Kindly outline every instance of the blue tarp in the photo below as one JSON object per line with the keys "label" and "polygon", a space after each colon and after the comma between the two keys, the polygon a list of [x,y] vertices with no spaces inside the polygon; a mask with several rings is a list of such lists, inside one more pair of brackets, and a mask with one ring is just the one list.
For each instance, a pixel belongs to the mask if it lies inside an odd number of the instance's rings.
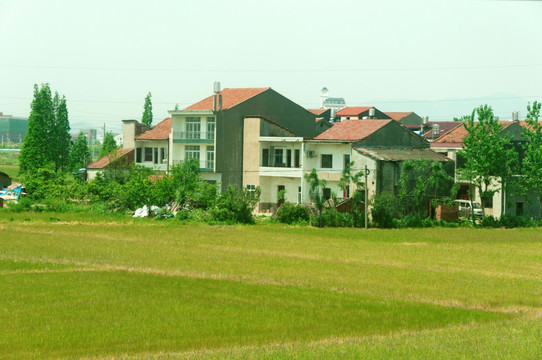
{"label": "blue tarp", "polygon": [[22,190],[22,185],[19,185],[19,186],[11,190],[4,189],[0,191],[0,197],[1,197],[7,200],[19,200]]}

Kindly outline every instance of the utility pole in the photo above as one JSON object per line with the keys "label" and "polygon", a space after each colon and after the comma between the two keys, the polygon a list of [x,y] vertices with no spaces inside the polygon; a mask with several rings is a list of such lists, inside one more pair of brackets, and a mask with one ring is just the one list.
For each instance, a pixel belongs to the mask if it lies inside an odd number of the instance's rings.
{"label": "utility pole", "polygon": [[[104,121],[103,130],[103,138],[105,141],[106,131],[106,124]],[[103,142],[102,143],[103,145]]]}
{"label": "utility pole", "polygon": [[365,189],[364,204],[365,212],[364,210],[365,224],[365,229],[368,229],[368,179],[369,169],[368,171],[367,166],[366,164],[364,169],[365,179]]}

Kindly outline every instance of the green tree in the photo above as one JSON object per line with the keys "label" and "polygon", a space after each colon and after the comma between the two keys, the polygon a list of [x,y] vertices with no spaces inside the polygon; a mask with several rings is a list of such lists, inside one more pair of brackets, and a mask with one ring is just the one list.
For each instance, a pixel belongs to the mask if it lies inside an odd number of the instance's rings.
{"label": "green tree", "polygon": [[344,170],[343,170],[341,178],[338,184],[339,188],[344,191],[349,188],[351,184],[354,186],[353,191],[351,196],[352,206],[351,211],[353,222],[353,226],[356,227],[361,226],[363,221],[362,217],[363,213],[360,209],[360,205],[365,201],[365,196],[364,170],[358,172],[354,174],[352,173],[352,169],[355,163],[353,162],[348,163]]}
{"label": "green tree", "polygon": [[200,174],[199,161],[196,159],[188,159],[181,164],[171,167],[171,175],[173,179],[175,191],[174,198],[179,205],[192,207],[192,202],[195,195],[201,188],[202,180]]}
{"label": "green tree", "polygon": [[111,132],[107,132],[105,136],[103,142],[99,156],[99,158],[101,158],[106,155],[117,149],[117,145],[113,135]]}
{"label": "green tree", "polygon": [[151,126],[153,120],[152,107],[151,96],[151,92],[149,92],[145,98],[144,109],[141,122],[145,125],[149,127]]}
{"label": "green tree", "polygon": [[405,214],[414,214],[422,217],[427,215],[426,211],[430,200],[439,199],[445,199],[450,200],[454,187],[454,178],[445,171],[442,162],[422,159],[424,160],[404,161],[402,165],[401,172],[398,183],[399,187],[399,197]]}
{"label": "green tree", "polygon": [[71,149],[70,160],[70,170],[75,170],[86,167],[88,165],[90,158],[90,153],[89,148],[87,143],[87,139],[84,133],[80,132],[78,136]]}
{"label": "green tree", "polygon": [[20,158],[21,168],[21,172],[25,173],[49,166],[51,163],[54,171],[62,171],[66,170],[69,164],[69,154],[71,142],[70,131],[66,101],[64,96],[60,97],[58,93],[52,98],[49,84],[42,84],[41,88],[34,84],[34,98],[31,105],[28,130],[24,140]]}
{"label": "green tree", "polygon": [[255,189],[240,188],[230,185],[225,192],[219,196],[214,207],[211,211],[214,220],[235,223],[254,223],[254,218],[252,213],[260,199],[261,191],[259,187]]}
{"label": "green tree", "polygon": [[20,169],[21,173],[28,173],[47,166],[51,161],[51,146],[49,134],[54,120],[54,111],[49,84],[42,84],[40,89],[37,84],[34,87],[34,97],[31,106],[31,110],[28,123],[28,129],[24,139],[19,161],[20,161]]}
{"label": "green tree", "polygon": [[535,101],[532,107],[528,104],[527,108],[528,112],[522,134],[527,141],[524,146],[525,154],[522,163],[522,180],[521,184],[525,192],[534,192],[540,205],[538,217],[541,218],[542,214],[542,125],[539,120],[542,103]]}
{"label": "green tree", "polygon": [[[514,168],[518,162],[518,154],[512,146],[509,138],[501,133],[503,127],[494,117],[492,108],[486,104],[474,109],[471,115],[462,118],[464,126],[468,134],[463,140],[463,147],[457,155],[465,159],[465,166],[457,170],[458,175],[473,184],[478,191],[483,204],[499,190],[498,184],[502,188],[506,188],[506,179],[512,175]],[[471,203],[474,195],[470,193]],[[479,121],[474,121],[476,116]]]}
{"label": "green tree", "polygon": [[55,171],[59,170],[64,171],[68,169],[70,160],[69,154],[71,145],[70,127],[69,123],[67,106],[65,97],[60,98],[56,91],[53,99],[54,117],[54,122],[49,135],[50,143],[52,152],[51,157],[52,160],[55,164]]}
{"label": "green tree", "polygon": [[325,200],[323,197],[323,189],[327,185],[327,181],[323,179],[319,179],[317,174],[316,169],[312,169],[310,173],[306,174],[304,176],[309,185],[309,196],[310,200],[316,207],[321,213]]}

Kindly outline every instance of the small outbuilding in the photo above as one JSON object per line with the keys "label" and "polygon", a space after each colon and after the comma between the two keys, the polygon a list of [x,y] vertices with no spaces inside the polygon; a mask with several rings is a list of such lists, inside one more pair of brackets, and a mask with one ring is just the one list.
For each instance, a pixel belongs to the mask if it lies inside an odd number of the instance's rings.
{"label": "small outbuilding", "polygon": [[11,185],[12,181],[9,175],[5,174],[7,173],[0,172],[0,190],[3,188],[5,188]]}

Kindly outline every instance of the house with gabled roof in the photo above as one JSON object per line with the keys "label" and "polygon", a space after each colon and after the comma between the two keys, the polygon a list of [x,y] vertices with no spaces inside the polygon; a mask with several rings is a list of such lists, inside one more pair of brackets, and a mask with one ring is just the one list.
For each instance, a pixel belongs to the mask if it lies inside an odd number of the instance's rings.
{"label": "house with gabled roof", "polygon": [[119,148],[106,155],[94,162],[90,164],[86,167],[87,177],[87,181],[93,180],[97,175],[99,173],[116,172],[114,171],[127,172],[134,160],[134,148]]}
{"label": "house with gabled roof", "polygon": [[316,117],[317,118],[323,118],[327,120],[327,121],[331,121],[331,109],[321,108],[319,109],[306,109],[310,112],[313,113]]}
{"label": "house with gabled roof", "polygon": [[335,124],[325,132],[313,138],[296,137],[293,132],[275,136],[260,136],[258,143],[253,141],[250,147],[246,144],[247,156],[251,156],[250,167],[245,169],[244,187],[261,186],[262,192],[260,211],[273,210],[277,208],[277,194],[283,189],[286,194],[285,200],[293,203],[309,201],[309,186],[304,176],[315,169],[319,178],[327,183],[322,195],[327,199],[334,194],[340,199],[351,197],[350,186],[343,190],[339,186],[342,173],[351,161],[354,161],[353,174],[364,170],[366,165],[369,170],[368,185],[369,197],[383,191],[395,191],[402,161],[407,160],[427,159],[451,163],[449,159],[430,150],[428,143],[419,136],[394,120],[348,120]]}
{"label": "house with gabled roof", "polygon": [[136,164],[143,165],[161,171],[169,171],[169,165],[168,159],[169,151],[169,140],[171,132],[171,118],[169,117],[163,120],[150,129],[134,137],[135,161]]}
{"label": "house with gabled roof", "polygon": [[354,120],[371,119],[392,119],[387,114],[379,110],[373,106],[352,106],[350,107],[346,107],[340,110],[335,113],[335,117],[336,121]]}
{"label": "house with gabled roof", "polygon": [[384,113],[394,120],[397,121],[408,128],[412,130],[421,130],[423,118],[418,115],[414,112],[386,112]]}
{"label": "house with gabled roof", "polygon": [[182,110],[170,110],[172,132],[170,140],[170,166],[191,158],[199,159],[204,179],[220,183],[223,191],[229,185],[243,186],[243,146],[244,138],[248,136],[254,136],[258,139],[258,133],[250,134],[244,133],[244,122],[246,118],[251,116],[264,118],[271,122],[288,129],[297,136],[304,137],[312,137],[318,134],[316,116],[312,113],[267,86],[267,88],[235,88],[217,89],[214,94]]}
{"label": "house with gabled roof", "polygon": [[[538,214],[538,201],[525,201],[525,196],[515,194],[511,191],[507,192],[502,189],[500,184],[496,181],[493,185],[493,189],[497,191],[492,198],[482,201],[475,187],[467,180],[460,177],[456,176],[456,182],[461,186],[458,195],[459,199],[469,200],[469,192],[474,195],[473,201],[480,203],[484,208],[485,216],[490,215],[498,218],[505,214],[515,215]],[[459,152],[463,147],[463,140],[468,134],[467,130],[462,122],[458,122],[456,126],[429,144],[433,150],[448,157],[454,161],[456,170],[464,166],[466,159],[458,156]],[[522,127],[526,124],[516,121],[498,121],[502,126],[501,135],[510,138],[513,146],[518,150],[521,159],[522,145],[525,140],[522,135]]]}
{"label": "house with gabled roof", "polygon": [[442,136],[443,136],[456,127],[463,124],[453,121],[429,121],[424,128],[424,132],[422,135],[423,138],[430,142],[434,141]]}
{"label": "house with gabled roof", "polygon": [[[307,142],[307,151],[313,151],[313,160],[307,163],[308,167],[316,166],[322,178],[337,186],[343,169],[349,161],[355,162],[351,172],[356,173],[364,170],[366,165],[369,172],[367,188],[369,197],[384,191],[395,192],[403,161],[408,160],[430,159],[436,161],[448,162],[450,160],[430,150],[429,145],[424,139],[396,121],[392,120],[348,120],[335,124],[331,129]],[[326,172],[326,168],[331,162],[332,166]],[[337,188],[329,190],[337,191]]]}

